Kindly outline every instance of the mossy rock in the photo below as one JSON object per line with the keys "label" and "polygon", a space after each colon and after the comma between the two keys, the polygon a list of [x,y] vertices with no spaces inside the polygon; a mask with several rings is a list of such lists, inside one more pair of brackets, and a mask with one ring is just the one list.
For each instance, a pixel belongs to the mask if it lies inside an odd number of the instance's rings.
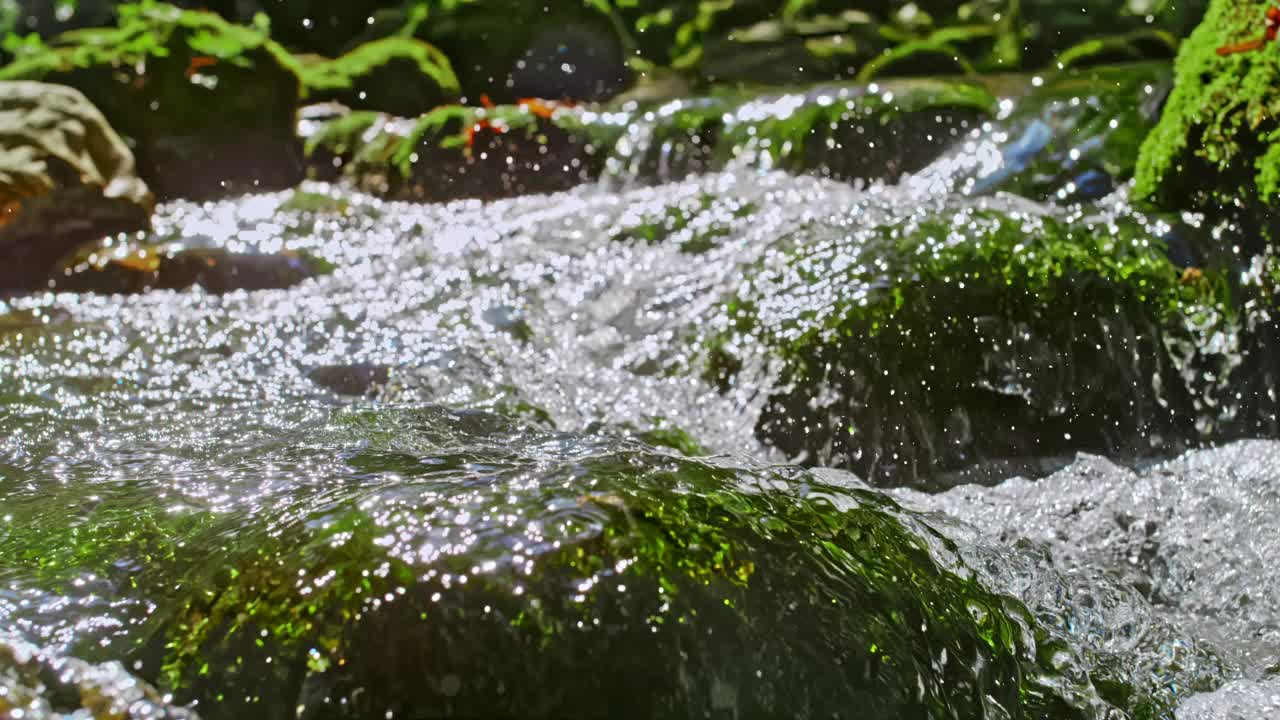
{"label": "mossy rock", "polygon": [[430,201],[444,201],[462,198],[492,199],[565,190],[599,177],[608,151],[622,128],[615,126],[585,124],[577,112],[551,103],[533,102],[515,106],[480,108],[456,105],[442,107],[417,118],[399,118],[368,111],[341,112],[324,120],[307,124],[305,149],[313,177],[323,180],[345,175],[365,190],[388,197]]}
{"label": "mossy rock", "polygon": [[998,102],[981,84],[955,79],[900,79],[873,84],[821,85],[784,95],[768,93],[756,96],[732,93],[672,101],[636,110],[635,121],[647,127],[643,144],[628,140],[610,162],[612,171],[644,180],[667,181],[740,163],[800,173],[812,173],[846,181],[883,181],[891,184],[937,159],[953,142],[994,114]]}
{"label": "mossy rock", "polygon": [[1280,190],[1280,125],[1276,118],[1280,110],[1280,62],[1274,47],[1226,56],[1217,55],[1217,48],[1257,38],[1262,35],[1264,14],[1271,3],[1251,0],[1213,0],[1203,21],[1183,44],[1175,65],[1175,85],[1158,125],[1144,143],[1136,176],[1135,196],[1173,210],[1202,210],[1217,215],[1234,213],[1230,206],[1253,209],[1253,220],[1244,226],[1242,245],[1256,251],[1264,233],[1274,240],[1277,228],[1262,207],[1276,207]]}
{"label": "mossy rock", "polygon": [[154,200],[148,188],[136,175],[133,155],[101,114],[79,91],[64,86],[32,82],[0,82],[0,257],[0,289],[42,289],[48,272],[60,257],[76,246],[116,233],[148,229]]}
{"label": "mossy rock", "polygon": [[104,114],[115,129],[131,140],[141,173],[159,197],[212,197],[237,191],[291,186],[302,178],[301,149],[295,137],[295,114],[301,90],[291,57],[270,40],[264,28],[233,25],[209,12],[182,10],[162,2],[121,6],[118,26],[71,31],[25,53],[0,71],[0,79],[33,79],[69,85],[82,91]]}
{"label": "mossy rock", "polygon": [[989,592],[925,521],[869,490],[834,486],[802,470],[690,459],[625,440],[535,431],[491,415],[423,407],[342,413],[318,437],[348,445],[349,480],[276,487],[249,514],[174,509],[175,501],[122,485],[103,489],[92,508],[69,515],[65,488],[7,505],[0,540],[12,581],[59,589],[88,573],[122,583],[121,595],[151,603],[145,623],[127,630],[137,649],[129,659],[143,678],[154,678],[181,703],[195,700],[204,719],[296,716],[326,718],[399,716],[695,718],[840,717],[853,708],[874,717],[984,717],[996,711],[1010,718],[1094,718],[1100,704],[1073,652],[1015,600]]}
{"label": "mossy rock", "polygon": [[459,84],[448,59],[441,51],[426,43],[412,38],[390,37],[366,43],[335,59],[302,59],[297,66],[307,101],[336,101],[358,110],[374,110],[402,116],[417,116],[428,112],[438,106],[456,102],[460,94]]}
{"label": "mossy rock", "polygon": [[783,371],[779,386],[756,427],[763,440],[807,461],[844,466],[877,483],[928,485],[981,466],[1034,466],[1039,459],[1090,451],[1113,457],[1165,455],[1236,431],[1239,307],[1225,272],[1185,270],[1168,260],[1156,230],[1140,217],[1104,215],[1073,221],[1026,211],[969,208],[927,209],[895,223],[848,230],[816,224],[786,241],[780,257],[750,274],[744,290],[727,306],[732,330],[711,348],[709,374],[721,383],[731,382],[737,360],[723,348],[766,346]]}

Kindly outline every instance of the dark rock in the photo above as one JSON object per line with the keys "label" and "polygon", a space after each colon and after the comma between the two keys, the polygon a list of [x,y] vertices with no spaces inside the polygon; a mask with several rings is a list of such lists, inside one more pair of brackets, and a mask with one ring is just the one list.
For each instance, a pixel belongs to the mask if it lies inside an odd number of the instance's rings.
{"label": "dark rock", "polygon": [[991,591],[927,522],[868,489],[833,485],[805,470],[686,458],[630,440],[542,431],[489,414],[423,407],[338,413],[305,444],[342,446],[344,463],[323,469],[314,482],[274,483],[254,500],[253,512],[171,511],[171,498],[145,496],[124,512],[68,513],[63,493],[42,500],[61,511],[14,519],[19,531],[0,535],[0,553],[25,542],[14,565],[42,567],[74,528],[92,539],[56,572],[106,575],[123,563],[136,564],[119,593],[158,605],[148,621],[127,629],[140,675],[160,674],[177,703],[195,702],[206,720],[252,717],[681,718],[839,717],[858,706],[870,717],[927,717],[939,708],[964,719],[992,712],[1067,720],[1093,719],[1098,700],[1073,650],[1017,600]]}
{"label": "dark rock", "polygon": [[287,251],[275,254],[253,253],[235,253],[220,249],[195,249],[171,251],[160,248],[125,244],[115,247],[88,246],[62,261],[50,275],[49,286],[62,291],[108,294],[131,294],[156,289],[180,290],[198,286],[210,293],[219,294],[242,290],[249,291],[289,288],[305,280],[330,271],[328,264],[307,254]]}
{"label": "dark rock", "polygon": [[252,291],[257,290],[285,289],[323,273],[328,269],[324,263],[304,254],[287,252],[273,254],[253,253],[234,253],[223,250],[186,250],[173,255],[162,263],[156,288],[181,289],[197,285],[211,293],[218,294],[242,290]]}
{"label": "dark rock", "polygon": [[366,396],[378,387],[386,384],[390,377],[390,368],[384,365],[362,364],[334,365],[317,367],[307,372],[306,377],[319,386],[327,389],[339,395],[350,396]]}
{"label": "dark rock", "polygon": [[845,181],[881,181],[892,183],[927,166],[994,112],[997,100],[979,84],[955,80],[895,80],[876,84],[822,85],[789,95],[729,96],[683,99],[636,111],[637,123],[652,127],[621,145],[609,165],[623,178],[665,181],[724,167],[729,161],[748,162],[763,168],[818,174]]}
{"label": "dark rock", "polygon": [[44,279],[60,257],[78,245],[119,232],[147,229],[153,202],[146,185],[136,177],[133,156],[97,109],[80,92],[68,87],[32,82],[0,82],[0,257],[0,288],[29,289],[44,287]]}
{"label": "dark rock", "polygon": [[303,121],[299,131],[305,136],[311,175],[317,179],[331,179],[340,171],[364,190],[389,197],[429,201],[445,201],[463,198],[492,199],[565,190],[599,177],[610,140],[560,114],[568,110],[552,104],[537,102],[516,107],[472,108],[457,106],[442,108],[412,121],[369,112],[354,112],[326,121]]}

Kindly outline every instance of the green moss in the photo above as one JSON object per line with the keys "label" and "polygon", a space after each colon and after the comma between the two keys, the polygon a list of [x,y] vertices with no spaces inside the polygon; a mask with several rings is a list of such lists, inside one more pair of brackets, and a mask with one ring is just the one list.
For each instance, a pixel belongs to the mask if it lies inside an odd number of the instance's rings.
{"label": "green moss", "polygon": [[1144,143],[1136,175],[1135,195],[1172,209],[1215,209],[1221,204],[1252,198],[1271,203],[1277,191],[1276,177],[1280,177],[1280,155],[1269,140],[1279,127],[1275,119],[1280,111],[1280,95],[1275,92],[1280,79],[1280,57],[1272,48],[1220,57],[1215,49],[1261,36],[1264,14],[1270,3],[1259,0],[1213,0],[1200,26],[1184,41],[1176,61],[1176,83],[1159,123]]}
{"label": "green moss", "polygon": [[[837,714],[855,705],[877,716],[980,716],[994,704],[1027,717],[1086,718],[1092,692],[1069,652],[1017,602],[986,590],[926,523],[873,492],[832,487],[804,471],[681,458],[624,440],[531,431],[492,415],[409,408],[342,414],[311,440],[347,447],[343,475],[314,486],[279,487],[257,498],[251,514],[180,509],[181,501],[122,484],[103,489],[94,506],[68,514],[69,489],[7,499],[0,540],[7,581],[53,588],[93,573],[110,580],[127,579],[120,596],[150,604],[145,623],[121,629],[137,645],[140,674],[159,677],[180,703],[198,699],[202,717],[283,716],[340,705],[359,718],[446,708],[480,717],[691,717],[722,709],[728,694],[742,717]],[[140,510],[136,525],[108,507]]]}
{"label": "green moss", "polygon": [[[1117,217],[1075,223],[985,210],[923,213],[902,224],[872,228],[830,239],[794,238],[782,264],[760,270],[727,308],[738,329],[715,347],[766,345],[784,365],[784,390],[772,399],[757,430],[781,449],[825,463],[843,463],[875,481],[927,483],[947,471],[995,460],[1086,450],[1111,454],[1160,452],[1147,439],[1158,435],[1174,449],[1218,432],[1232,413],[1219,404],[1232,395],[1228,378],[1237,358],[1231,347],[1214,345],[1218,332],[1231,336],[1236,319],[1226,277],[1212,272],[1185,279],[1140,219]],[[713,352],[714,375],[730,364]]]}
{"label": "green moss", "polygon": [[349,157],[365,146],[365,134],[379,122],[381,114],[371,111],[356,111],[329,121],[320,126],[316,132],[306,139],[305,152],[309,157],[322,149],[338,157]]}
{"label": "green moss", "polygon": [[651,125],[653,136],[643,146],[617,156],[631,174],[643,177],[656,175],[664,179],[721,168],[733,161],[747,161],[762,167],[799,172],[816,172],[844,180],[884,180],[891,182],[934,161],[945,146],[936,139],[957,133],[995,112],[996,99],[979,83],[952,79],[897,79],[871,86],[821,87],[802,93],[753,96],[737,92],[725,92],[708,97],[680,100],[635,112],[638,121]]}
{"label": "green moss", "polygon": [[706,193],[702,193],[677,204],[666,207],[662,213],[642,216],[615,229],[612,236],[615,240],[637,241],[653,244],[669,242],[676,243],[681,252],[694,255],[707,252],[717,247],[721,238],[730,235],[733,222],[752,215],[757,209],[754,204],[733,198],[722,198]]}
{"label": "green moss", "polygon": [[909,124],[913,115],[943,112],[978,117],[994,113],[996,101],[982,86],[953,80],[922,80],[901,80],[875,87],[863,95],[844,100],[837,96],[832,102],[807,102],[793,112],[782,114],[768,113],[762,120],[734,123],[727,128],[721,142],[733,146],[758,148],[770,161],[770,166],[793,170],[814,169],[824,164],[838,164],[841,158],[825,142],[842,137],[850,140],[869,131],[887,143],[897,133],[908,135],[908,129],[899,123]]}

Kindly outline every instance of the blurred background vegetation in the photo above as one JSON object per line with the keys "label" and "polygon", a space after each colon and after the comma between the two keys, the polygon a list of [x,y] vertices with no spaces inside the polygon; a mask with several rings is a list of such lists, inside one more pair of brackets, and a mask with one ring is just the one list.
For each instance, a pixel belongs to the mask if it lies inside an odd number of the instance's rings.
{"label": "blurred background vegetation", "polygon": [[[958,3],[953,0],[862,0],[545,0],[375,0],[337,3],[326,0],[178,0],[178,6],[212,11],[234,23],[270,30],[271,38],[299,57],[337,57],[373,40],[413,36],[439,49],[452,65],[463,96],[475,102],[482,93],[499,103],[526,96],[589,101],[607,99],[639,82],[695,90],[718,85],[775,85],[884,76],[992,73],[1172,56],[1179,43],[1203,16],[1207,0],[972,0]],[[109,0],[0,0],[0,32],[4,62],[31,53],[66,30],[116,24],[121,14],[153,2],[120,3]]]}

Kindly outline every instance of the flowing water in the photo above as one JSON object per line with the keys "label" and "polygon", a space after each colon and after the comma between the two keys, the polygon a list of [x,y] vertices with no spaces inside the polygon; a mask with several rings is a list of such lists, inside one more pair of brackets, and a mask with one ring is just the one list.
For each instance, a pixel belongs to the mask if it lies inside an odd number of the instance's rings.
{"label": "flowing water", "polygon": [[[890,187],[793,176],[748,164],[649,185],[625,182],[484,204],[421,205],[383,201],[339,186],[311,185],[322,209],[296,209],[291,192],[161,208],[151,240],[255,252],[304,251],[328,260],[337,270],[286,290],[215,294],[165,291],[125,297],[45,293],[0,304],[0,708],[13,717],[51,717],[84,706],[104,717],[182,717],[178,703],[205,717],[598,717],[862,717],[875,710],[904,717],[1081,717],[1280,718],[1280,445],[1262,440],[1197,452],[1135,472],[1094,456],[1044,458],[1052,476],[928,494],[899,488],[886,495],[841,470],[803,470],[757,437],[763,413],[787,378],[776,356],[738,337],[733,383],[707,375],[709,346],[734,328],[730,302],[747,288],[782,287],[759,304],[764,324],[804,323],[816,308],[898,282],[888,268],[863,284],[795,286],[776,263],[796,248],[828,248],[821,262],[876,267],[876,229],[946,216],[957,244],[978,235],[988,210],[1031,225],[1083,213],[1009,196],[948,192],[956,175],[996,161],[980,137],[969,147]],[[1243,342],[1221,317],[1189,328],[1202,367],[1235,368]],[[1134,219],[1120,192],[1091,212],[1112,225]],[[846,464],[835,450],[801,456],[812,464]],[[1187,365],[1172,366],[1157,389],[1183,382]]]}

